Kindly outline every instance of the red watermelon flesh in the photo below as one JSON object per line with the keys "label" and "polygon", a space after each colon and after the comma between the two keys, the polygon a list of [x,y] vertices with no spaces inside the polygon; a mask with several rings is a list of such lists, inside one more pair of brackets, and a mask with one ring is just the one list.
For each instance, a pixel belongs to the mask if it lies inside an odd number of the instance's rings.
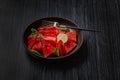
{"label": "red watermelon flesh", "polygon": [[72,41],[76,42],[76,32],[74,31],[70,32],[65,33],[68,35],[68,40],[70,41]]}
{"label": "red watermelon flesh", "polygon": [[37,51],[41,51],[42,49],[42,44],[40,40],[39,42],[33,45],[32,49]]}
{"label": "red watermelon flesh", "polygon": [[54,46],[56,45],[56,35],[52,34],[45,34],[44,37],[45,40]]}
{"label": "red watermelon flesh", "polygon": [[76,43],[72,41],[68,41],[68,42],[64,44],[64,46],[66,53],[67,54],[74,49],[74,48],[77,44]]}
{"label": "red watermelon flesh", "polygon": [[56,47],[60,48],[59,49],[59,56],[64,56],[66,53],[65,48],[64,48],[62,40],[60,40],[56,43]]}
{"label": "red watermelon flesh", "polygon": [[63,45],[63,41],[62,40],[58,40],[60,41],[56,42],[56,47],[61,47]]}
{"label": "red watermelon flesh", "polygon": [[44,39],[48,42],[54,46],[55,46],[56,42],[56,37],[49,36],[45,36]]}
{"label": "red watermelon flesh", "polygon": [[49,26],[47,27],[42,27],[38,28],[39,33],[42,33],[43,35],[48,34],[54,34],[57,35],[60,31],[61,33],[61,29],[60,28],[51,26],[52,27]]}
{"label": "red watermelon flesh", "polygon": [[33,48],[32,47],[36,42],[36,38],[32,38],[28,40],[27,44],[29,49]]}
{"label": "red watermelon flesh", "polygon": [[44,58],[45,57],[47,57],[53,53],[55,49],[55,47],[53,46],[48,42],[44,40],[42,40],[42,45],[43,43],[42,48]]}
{"label": "red watermelon flesh", "polygon": [[63,45],[59,48],[59,55],[62,56],[66,55],[66,51]]}
{"label": "red watermelon flesh", "polygon": [[43,35],[46,36],[51,36],[56,37],[56,34],[48,33]]}

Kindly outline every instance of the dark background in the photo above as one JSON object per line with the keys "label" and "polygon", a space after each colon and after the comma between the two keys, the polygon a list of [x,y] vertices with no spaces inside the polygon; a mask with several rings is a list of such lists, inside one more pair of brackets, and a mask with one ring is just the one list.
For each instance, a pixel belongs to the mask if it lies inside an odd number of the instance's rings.
{"label": "dark background", "polygon": [[[118,0],[0,0],[0,80],[120,80],[120,33],[119,35],[120,27],[120,1]],[[76,23],[80,28],[95,29],[102,31],[100,32],[83,32],[84,34],[84,43],[82,47],[77,53],[77,54],[81,54],[76,56],[75,56],[70,59],[61,66],[62,65],[53,66],[57,64],[55,64],[51,67],[47,66],[40,61],[39,62],[31,59],[30,58],[26,53],[22,40],[23,33],[27,26],[36,20],[46,17],[51,17],[53,16],[60,17],[69,19]],[[75,63],[75,65],[70,65],[66,66],[66,64],[72,64]]]}

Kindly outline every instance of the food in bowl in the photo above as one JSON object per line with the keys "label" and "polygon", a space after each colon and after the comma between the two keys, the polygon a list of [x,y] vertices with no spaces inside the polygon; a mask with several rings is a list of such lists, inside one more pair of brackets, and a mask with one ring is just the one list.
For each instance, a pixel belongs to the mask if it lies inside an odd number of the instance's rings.
{"label": "food in bowl", "polygon": [[40,26],[40,27],[36,29],[32,28],[31,27],[31,32],[27,38],[27,46],[29,50],[30,51],[36,55],[39,56],[43,56],[44,58],[56,56],[56,57],[59,56],[57,57],[61,56],[64,56],[68,54],[76,47],[77,43],[76,39],[77,41],[76,31],[74,29],[66,28],[66,27],[64,28],[52,26]]}

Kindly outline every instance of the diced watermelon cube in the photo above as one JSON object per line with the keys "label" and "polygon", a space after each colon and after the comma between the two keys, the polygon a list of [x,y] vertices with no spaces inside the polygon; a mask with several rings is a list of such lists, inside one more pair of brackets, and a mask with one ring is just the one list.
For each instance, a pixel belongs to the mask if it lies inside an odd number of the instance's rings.
{"label": "diced watermelon cube", "polygon": [[74,31],[70,32],[65,33],[68,35],[68,42],[69,40],[72,41],[76,42],[76,32]]}
{"label": "diced watermelon cube", "polygon": [[48,34],[53,34],[57,35],[60,31],[61,33],[61,29],[57,27],[49,26],[44,26],[46,27],[42,27],[38,28],[39,33],[42,33],[43,35]]}
{"label": "diced watermelon cube", "polygon": [[29,49],[33,48],[32,47],[36,42],[36,38],[31,38],[30,40],[29,38],[27,44]]}
{"label": "diced watermelon cube", "polygon": [[56,36],[51,34],[46,34],[48,35],[44,35],[44,39],[48,42],[54,46],[56,45]]}
{"label": "diced watermelon cube", "polygon": [[39,42],[33,45],[32,49],[37,51],[41,51],[42,49],[42,44],[40,40]]}
{"label": "diced watermelon cube", "polygon": [[56,47],[61,47],[63,45],[63,41],[62,40],[58,40],[60,41],[56,42]]}
{"label": "diced watermelon cube", "polygon": [[43,45],[42,46],[43,55],[45,58],[49,56],[54,52],[55,48],[54,46],[53,46],[48,42],[44,40],[42,42]]}
{"label": "diced watermelon cube", "polygon": [[76,43],[72,41],[68,41],[68,42],[64,44],[64,46],[66,53],[67,54],[74,49],[74,48],[77,44]]}
{"label": "diced watermelon cube", "polygon": [[59,55],[62,56],[66,55],[66,51],[63,45],[59,48]]}

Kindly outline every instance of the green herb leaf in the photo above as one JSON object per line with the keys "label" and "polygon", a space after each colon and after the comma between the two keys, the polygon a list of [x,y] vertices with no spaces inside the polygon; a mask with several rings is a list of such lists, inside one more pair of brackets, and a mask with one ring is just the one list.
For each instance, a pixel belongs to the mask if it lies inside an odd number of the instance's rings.
{"label": "green herb leaf", "polygon": [[31,28],[31,30],[32,34],[31,32],[32,37],[36,37],[37,35],[37,30],[33,28]]}
{"label": "green herb leaf", "polygon": [[64,31],[65,31],[69,32],[70,30],[71,29],[66,27],[68,26],[64,25],[59,25],[61,26],[61,30]]}
{"label": "green herb leaf", "polygon": [[37,33],[37,30],[33,28],[31,28],[31,32],[33,33]]}
{"label": "green herb leaf", "polygon": [[38,35],[36,33],[32,33],[32,37],[36,37]]}
{"label": "green herb leaf", "polygon": [[64,27],[66,28],[61,28],[62,31],[66,31],[69,32],[70,30],[71,29]]}
{"label": "green herb leaf", "polygon": [[59,56],[59,49],[60,48],[56,47],[54,53],[54,55]]}
{"label": "green herb leaf", "polygon": [[38,38],[43,39],[45,37],[41,34],[39,34]]}
{"label": "green herb leaf", "polygon": [[40,54],[38,51],[31,49],[29,49],[30,52],[37,56],[41,56],[41,52]]}

